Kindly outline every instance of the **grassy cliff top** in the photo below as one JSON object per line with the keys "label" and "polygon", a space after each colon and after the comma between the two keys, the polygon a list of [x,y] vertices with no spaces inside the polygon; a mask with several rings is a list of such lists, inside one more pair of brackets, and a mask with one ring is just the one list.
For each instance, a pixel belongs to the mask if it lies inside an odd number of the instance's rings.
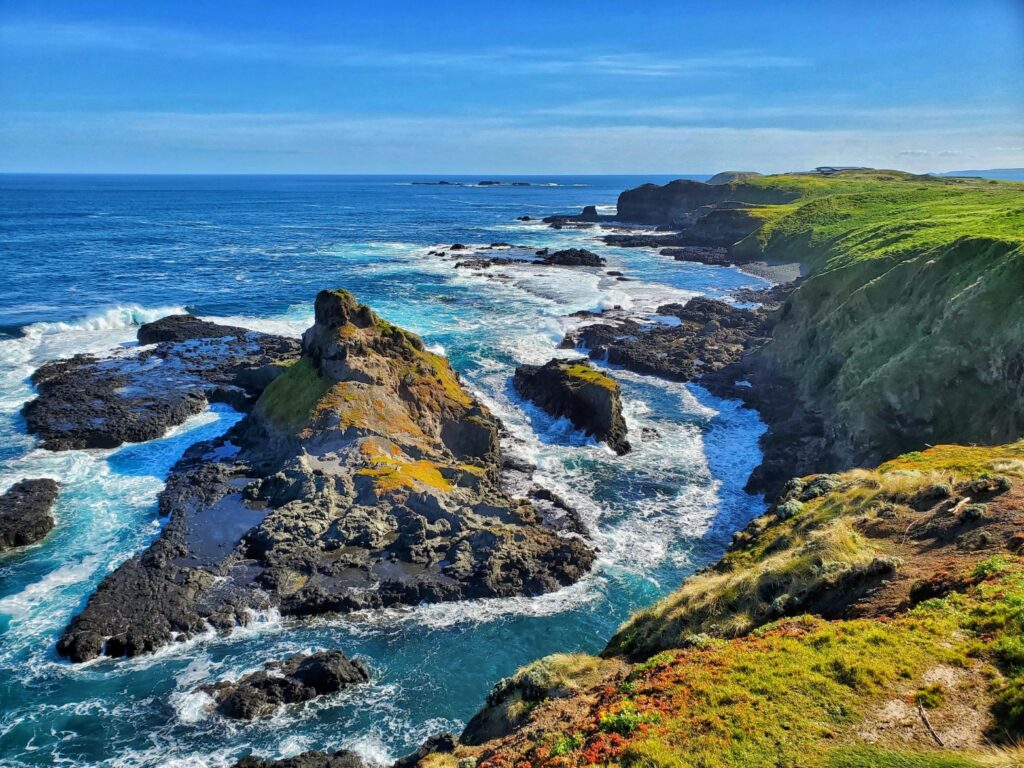
{"label": "grassy cliff top", "polygon": [[639,768],[759,768],[770,765],[816,768],[974,768],[1023,765],[1024,692],[1024,441],[994,448],[942,446],[887,462],[881,468],[793,480],[786,499],[742,533],[717,567],[690,578],[676,594],[630,621],[610,644],[606,659],[561,655],[537,662],[500,684],[476,722],[486,739],[469,740],[452,755],[433,755],[436,765],[453,767],[468,756],[481,768],[600,765]]}
{"label": "grassy cliff top", "polygon": [[795,174],[771,176],[744,181],[736,187],[749,187],[760,195],[773,189],[785,197],[798,196],[795,200],[774,206],[760,206],[757,213],[765,222],[761,229],[736,246],[741,253],[760,253],[770,258],[799,259],[818,271],[858,260],[886,257],[899,258],[945,247],[964,238],[1002,241],[1014,248],[1024,245],[1024,184],[978,179],[919,176],[893,171],[864,171],[825,176]]}

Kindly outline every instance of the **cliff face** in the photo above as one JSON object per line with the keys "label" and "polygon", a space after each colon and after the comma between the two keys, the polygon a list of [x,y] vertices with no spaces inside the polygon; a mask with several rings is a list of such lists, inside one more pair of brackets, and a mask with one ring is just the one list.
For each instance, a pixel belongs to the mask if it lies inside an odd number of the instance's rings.
{"label": "cliff face", "polygon": [[710,206],[714,206],[727,202],[755,204],[769,204],[784,203],[797,198],[799,193],[790,190],[752,185],[744,181],[716,184],[687,180],[677,180],[664,185],[647,184],[621,193],[618,198],[616,218],[622,221],[660,225],[687,225],[693,223],[711,210]]}
{"label": "cliff face", "polygon": [[1024,750],[1013,746],[1024,732],[1024,657],[1018,652],[1024,624],[1024,537],[1018,526],[1024,502],[1024,442],[995,448],[942,447],[889,462],[876,470],[810,477],[790,483],[785,499],[743,531],[717,566],[688,580],[680,590],[624,625],[600,658],[563,654],[539,660],[498,684],[455,748],[420,764],[432,766],[559,766],[738,766],[791,765],[803,768],[1019,766]]}
{"label": "cliff face", "polygon": [[73,660],[140,654],[211,629],[226,630],[246,622],[256,610],[276,608],[286,615],[309,615],[405,603],[541,593],[575,581],[589,569],[594,553],[580,538],[560,535],[545,525],[540,510],[525,498],[513,498],[503,489],[497,420],[463,387],[445,359],[426,350],[418,337],[385,321],[345,291],[322,291],[316,299],[316,322],[303,336],[302,355],[265,389],[250,414],[222,439],[192,447],[174,469],[160,498],[160,513],[170,519],[153,545],[108,576],[65,632],[57,651]]}
{"label": "cliff face", "polygon": [[886,457],[940,442],[1001,443],[1024,435],[1024,248],[999,240],[968,238],[900,260],[888,258],[855,262],[811,277],[792,295],[770,343],[760,354],[795,380],[804,401],[822,414],[837,467],[874,464]]}

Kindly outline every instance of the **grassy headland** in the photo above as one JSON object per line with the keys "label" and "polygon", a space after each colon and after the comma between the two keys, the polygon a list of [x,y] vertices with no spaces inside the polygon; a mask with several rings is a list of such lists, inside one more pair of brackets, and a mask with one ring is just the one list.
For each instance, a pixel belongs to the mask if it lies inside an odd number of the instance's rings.
{"label": "grassy headland", "polygon": [[789,485],[788,498],[743,531],[717,567],[689,579],[678,592],[626,623],[600,658],[569,654],[541,659],[500,684],[454,754],[432,756],[438,766],[470,761],[483,768],[531,766],[631,766],[692,768],[786,766],[814,768],[946,768],[1020,765],[1024,754],[1015,742],[1024,732],[1024,539],[1024,442],[990,449],[962,450],[947,446],[899,459],[874,470],[804,478]]}

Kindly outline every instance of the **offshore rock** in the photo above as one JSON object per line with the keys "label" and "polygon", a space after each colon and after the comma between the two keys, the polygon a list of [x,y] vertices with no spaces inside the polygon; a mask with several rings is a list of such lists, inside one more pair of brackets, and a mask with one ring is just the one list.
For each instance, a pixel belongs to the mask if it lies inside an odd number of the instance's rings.
{"label": "offshore rock", "polygon": [[530,400],[555,417],[566,417],[579,429],[605,443],[621,456],[632,449],[626,437],[627,428],[622,413],[620,387],[614,379],[596,370],[588,361],[553,359],[542,366],[525,365],[516,369],[513,383],[520,395]]}
{"label": "offshore rock", "polygon": [[589,570],[595,554],[579,537],[558,534],[544,525],[541,514],[528,499],[511,497],[503,485],[497,419],[464,389],[445,359],[426,350],[418,337],[385,321],[343,290],[318,294],[315,324],[303,335],[302,356],[266,388],[249,415],[222,438],[192,447],[174,468],[159,501],[159,513],[170,520],[150,548],[123,564],[104,580],[58,643],[58,652],[77,662],[100,655],[133,656],[212,629],[226,630],[249,621],[255,611],[274,609],[292,617],[425,602],[540,594],[574,582]]}
{"label": "offshore rock", "polygon": [[605,259],[597,254],[585,249],[575,248],[570,248],[547,254],[537,263],[546,265],[569,266],[586,266],[597,267],[606,265]]}
{"label": "offshore rock", "polygon": [[143,347],[124,350],[103,359],[85,354],[43,365],[31,377],[40,394],[22,409],[29,432],[40,436],[43,447],[50,450],[116,447],[124,443],[152,440],[201,411],[211,402],[224,402],[239,410],[248,410],[268,384],[283,370],[281,364],[294,360],[300,351],[297,340],[208,322],[180,314],[142,325],[137,336]]}
{"label": "offshore rock", "polygon": [[55,526],[51,511],[58,494],[58,483],[51,479],[22,479],[0,496],[0,552],[38,542]]}
{"label": "offshore rock", "polygon": [[587,349],[591,358],[604,360],[638,373],[656,375],[678,381],[690,381],[737,361],[747,352],[765,344],[772,325],[766,311],[737,308],[716,300],[696,296],[685,304],[669,304],[658,307],[657,314],[677,320],[679,324],[646,323],[633,319],[619,319],[613,322],[588,325],[569,333],[563,342],[563,347]]}
{"label": "offshore rock", "polygon": [[307,655],[297,654],[283,661],[271,662],[262,670],[246,675],[235,681],[224,681],[211,685],[201,686],[198,690],[208,694],[215,700],[218,713],[233,719],[251,719],[273,715],[281,706],[301,703],[369,681],[369,672],[361,662],[351,660],[341,651],[323,651]]}

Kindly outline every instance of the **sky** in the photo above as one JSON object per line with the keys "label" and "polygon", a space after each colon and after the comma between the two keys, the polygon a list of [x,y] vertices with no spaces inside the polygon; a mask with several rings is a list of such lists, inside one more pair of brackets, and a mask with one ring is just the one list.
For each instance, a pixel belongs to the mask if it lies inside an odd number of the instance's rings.
{"label": "sky", "polygon": [[918,172],[1024,166],[1024,0],[863,0],[615,2],[475,2],[362,0],[206,2],[192,0],[131,2],[37,2],[0,0],[0,172],[151,173],[682,174],[737,170],[776,172],[826,165],[866,165]]}

